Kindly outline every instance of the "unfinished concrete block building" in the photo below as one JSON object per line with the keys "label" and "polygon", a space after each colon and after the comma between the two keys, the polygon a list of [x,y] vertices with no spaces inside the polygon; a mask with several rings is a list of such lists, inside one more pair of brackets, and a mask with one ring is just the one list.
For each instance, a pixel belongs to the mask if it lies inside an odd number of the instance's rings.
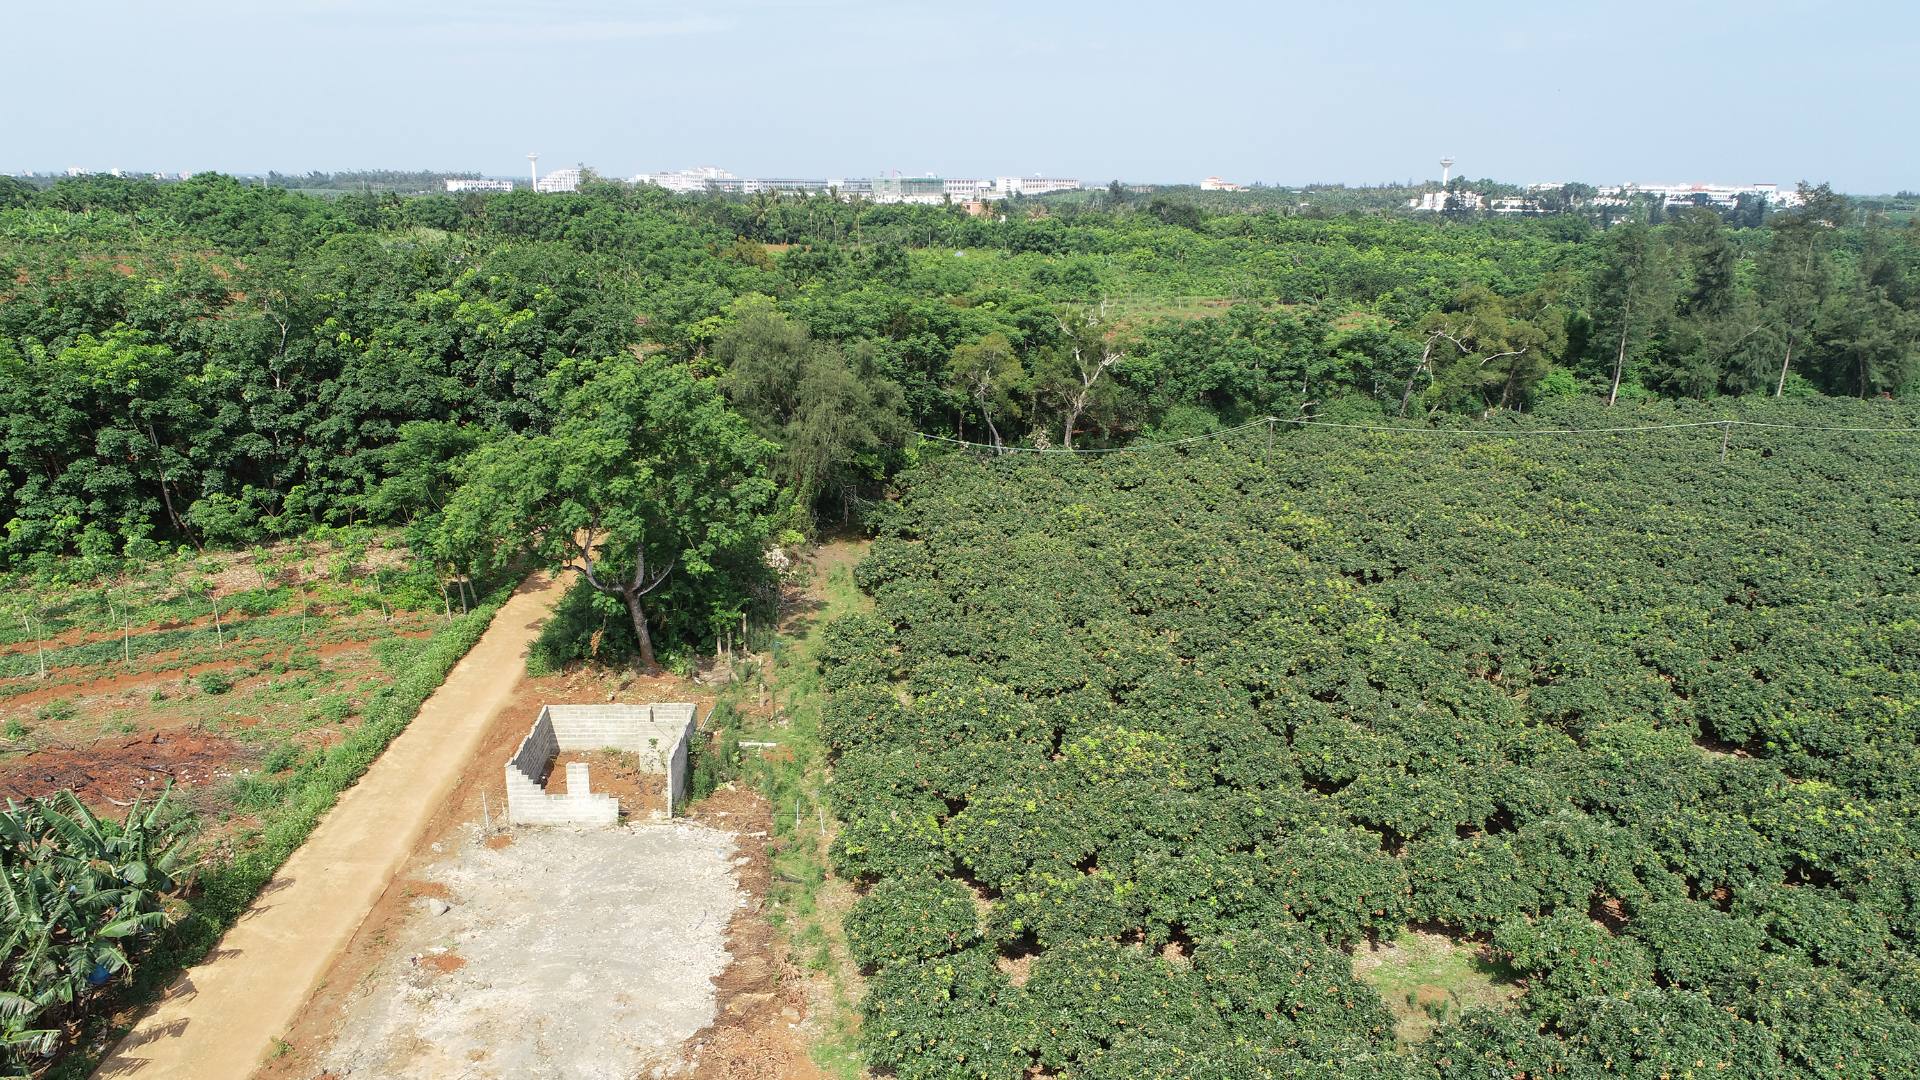
{"label": "unfinished concrete block building", "polygon": [[611,749],[635,754],[643,771],[664,774],[668,816],[685,800],[689,746],[693,734],[696,706],[690,703],[659,704],[545,705],[505,768],[509,824],[613,825],[619,820],[619,802],[610,795],[591,792],[587,764],[576,761],[567,765],[565,794],[548,795],[544,788],[556,756],[563,752]]}

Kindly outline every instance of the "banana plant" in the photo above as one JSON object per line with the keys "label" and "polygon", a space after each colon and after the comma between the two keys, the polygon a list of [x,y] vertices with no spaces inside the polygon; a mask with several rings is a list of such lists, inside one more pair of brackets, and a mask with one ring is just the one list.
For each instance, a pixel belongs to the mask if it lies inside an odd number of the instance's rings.
{"label": "banana plant", "polygon": [[96,816],[69,791],[53,797],[8,805],[0,814],[0,1064],[18,1074],[57,1043],[59,1028],[39,1026],[63,1014],[69,1018],[118,974],[128,970],[140,944],[185,914],[175,874],[186,842],[180,827],[166,815],[168,791],[148,807],[137,801],[122,822]]}
{"label": "banana plant", "polygon": [[42,1008],[30,999],[15,993],[0,991],[0,1076],[23,1077],[31,1075],[33,1062],[48,1057],[57,1045],[59,1034],[57,1029],[33,1027],[34,1018]]}

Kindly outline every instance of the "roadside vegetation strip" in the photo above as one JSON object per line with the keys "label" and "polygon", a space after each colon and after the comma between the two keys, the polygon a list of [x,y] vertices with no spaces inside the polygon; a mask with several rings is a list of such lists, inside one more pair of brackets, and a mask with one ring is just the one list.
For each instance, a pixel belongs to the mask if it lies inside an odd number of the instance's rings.
{"label": "roadside vegetation strip", "polygon": [[[713,712],[720,760],[696,776],[696,791],[734,773],[761,792],[771,804],[773,828],[772,882],[767,899],[767,917],[784,940],[792,963],[820,981],[821,993],[812,994],[812,1059],[822,1071],[841,1080],[855,1080],[863,1074],[857,1005],[864,987],[847,950],[841,922],[852,899],[851,886],[831,876],[827,854],[838,825],[827,799],[827,754],[818,732],[827,697],[819,668],[825,628],[834,619],[872,606],[854,584],[849,570],[858,555],[813,567],[808,597],[823,606],[805,616],[800,636],[778,635],[767,645],[768,665],[756,674],[765,679],[771,696],[771,715],[758,715],[745,709],[755,688],[738,682],[721,697]],[[867,544],[845,545],[862,555]]]}
{"label": "roadside vegetation strip", "polygon": [[[455,666],[481,638],[499,609],[502,595],[498,593],[485,604],[451,620],[425,642],[395,681],[377,691],[364,710],[364,720],[339,742],[294,769],[284,782],[284,796],[263,811],[256,830],[239,838],[232,858],[203,868],[195,878],[188,914],[167,930],[135,967],[135,984],[124,1004],[135,1004],[165,987],[186,967],[201,959],[245,910],[288,857],[306,840],[322,817],[406,727]],[[124,1031],[100,1032],[82,1048],[59,1063],[48,1076],[76,1080],[89,1074],[112,1039]]]}

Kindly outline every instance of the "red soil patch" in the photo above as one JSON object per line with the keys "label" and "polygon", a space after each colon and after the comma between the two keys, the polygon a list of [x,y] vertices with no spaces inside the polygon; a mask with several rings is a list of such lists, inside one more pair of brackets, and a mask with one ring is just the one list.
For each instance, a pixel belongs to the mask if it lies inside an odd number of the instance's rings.
{"label": "red soil patch", "polygon": [[611,795],[618,800],[623,818],[645,819],[652,811],[666,811],[665,776],[641,772],[632,758],[614,751],[597,750],[585,752],[564,752],[557,756],[546,780],[545,791],[551,795],[565,794],[567,790],[566,763],[583,762],[589,766],[589,788],[594,793]]}
{"label": "red soil patch", "polygon": [[0,795],[15,799],[42,797],[70,788],[90,807],[127,804],[137,798],[156,796],[169,781],[180,787],[201,786],[231,777],[253,755],[232,740],[198,731],[169,731],[115,740],[102,740],[84,748],[60,747],[34,752],[0,767]]}
{"label": "red soil patch", "polygon": [[484,845],[491,850],[501,850],[511,845],[513,841],[512,833],[500,833],[489,837],[484,841]]}
{"label": "red soil patch", "polygon": [[692,820],[735,833],[738,849],[748,860],[738,868],[738,879],[750,900],[732,916],[728,929],[729,966],[712,980],[716,991],[717,1019],[690,1039],[682,1054],[690,1066],[688,1080],[821,1080],[822,1074],[813,1064],[804,1027],[809,1008],[806,992],[807,975],[792,966],[761,905],[771,885],[771,809],[759,792],[731,786],[716,792],[693,807]]}
{"label": "red soil patch", "polygon": [[417,898],[431,898],[443,900],[449,900],[453,897],[450,888],[441,882],[419,879],[405,879],[398,883],[400,890],[406,895]]}
{"label": "red soil patch", "polygon": [[467,962],[456,954],[450,952],[426,955],[416,958],[415,962],[417,966],[437,974],[447,974],[466,966]]}
{"label": "red soil patch", "polygon": [[[128,691],[156,683],[179,682],[205,671],[230,669],[240,666],[241,661],[206,663],[164,671],[125,671],[114,675],[80,679],[72,682],[54,682],[46,684],[40,689],[25,691],[0,698],[0,704],[12,707],[37,704],[53,700],[105,695]],[[0,682],[0,692],[12,687],[39,682],[34,676]],[[150,656],[149,661],[163,658]]]}

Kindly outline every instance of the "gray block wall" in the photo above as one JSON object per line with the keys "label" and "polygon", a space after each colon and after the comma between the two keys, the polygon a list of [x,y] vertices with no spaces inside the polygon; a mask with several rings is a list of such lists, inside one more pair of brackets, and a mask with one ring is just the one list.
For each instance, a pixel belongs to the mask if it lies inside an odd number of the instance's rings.
{"label": "gray block wall", "polygon": [[618,802],[609,795],[590,793],[585,763],[569,763],[567,794],[547,795],[542,787],[554,759],[560,752],[610,748],[635,754],[644,771],[667,774],[668,814],[686,800],[688,749],[697,710],[690,702],[646,705],[550,705],[543,707],[529,732],[505,767],[509,823],[611,825],[618,821]]}

